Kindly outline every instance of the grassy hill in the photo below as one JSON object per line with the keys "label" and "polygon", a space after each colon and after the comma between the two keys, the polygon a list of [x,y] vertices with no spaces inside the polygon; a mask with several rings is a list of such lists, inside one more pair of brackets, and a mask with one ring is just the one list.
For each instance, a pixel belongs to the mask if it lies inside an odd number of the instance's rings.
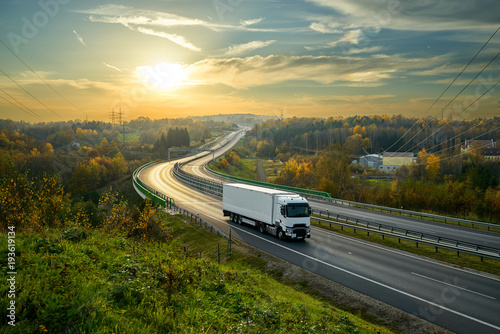
{"label": "grassy hill", "polygon": [[[220,264],[206,257],[200,257],[195,245],[204,245],[209,249],[222,240],[185,223],[180,216],[169,216],[166,223],[173,233],[168,242],[142,241],[99,229],[67,228],[63,230],[47,230],[38,233],[24,232],[15,235],[16,256],[15,297],[1,299],[0,308],[6,310],[11,299],[15,301],[15,327],[7,325],[8,319],[4,315],[0,332],[21,333],[389,333],[388,329],[368,322],[294,288],[283,284],[261,270],[254,264],[246,264],[245,256],[236,250],[230,260]],[[4,232],[0,238],[1,281],[6,282],[7,277],[8,239]],[[7,296],[9,284],[2,284],[0,294]]]}

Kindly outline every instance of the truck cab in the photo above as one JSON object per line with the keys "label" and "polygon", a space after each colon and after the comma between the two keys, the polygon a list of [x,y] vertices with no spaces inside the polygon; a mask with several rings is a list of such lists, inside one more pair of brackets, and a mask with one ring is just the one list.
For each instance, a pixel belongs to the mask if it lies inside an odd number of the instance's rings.
{"label": "truck cab", "polygon": [[306,199],[295,193],[276,189],[261,187],[253,185],[233,183],[228,183],[223,185],[223,216],[229,216],[232,222],[244,223],[258,228],[261,233],[268,233],[283,239],[304,239],[310,237],[310,221],[311,209]]}
{"label": "truck cab", "polygon": [[[274,211],[276,214],[274,227],[270,227],[272,235],[275,227],[278,230],[274,233],[281,239],[286,238],[295,239],[310,238],[310,222],[311,208],[305,199],[297,195],[291,195],[289,196],[282,196],[278,197],[276,205],[278,206]],[[282,231],[282,235],[280,235],[280,230]]]}

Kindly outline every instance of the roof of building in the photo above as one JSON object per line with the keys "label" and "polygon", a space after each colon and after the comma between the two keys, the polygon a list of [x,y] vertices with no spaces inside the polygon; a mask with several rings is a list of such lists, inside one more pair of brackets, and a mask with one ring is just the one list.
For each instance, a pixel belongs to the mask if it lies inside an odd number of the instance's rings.
{"label": "roof of building", "polygon": [[483,155],[486,156],[500,156],[500,149],[495,147],[496,148],[485,148],[483,151]]}
{"label": "roof of building", "polygon": [[468,148],[474,143],[480,143],[485,148],[493,148],[497,147],[497,142],[496,142],[492,139],[490,140],[466,140],[464,144],[462,146],[463,149]]}
{"label": "roof of building", "polygon": [[415,155],[411,152],[385,152],[383,156],[384,156],[384,158],[392,157],[403,158],[413,158],[414,156]]}

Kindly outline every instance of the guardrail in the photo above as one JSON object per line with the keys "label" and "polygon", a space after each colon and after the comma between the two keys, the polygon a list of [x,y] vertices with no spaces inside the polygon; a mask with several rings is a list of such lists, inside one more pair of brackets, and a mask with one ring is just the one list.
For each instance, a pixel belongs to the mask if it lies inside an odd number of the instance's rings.
{"label": "guardrail", "polygon": [[151,162],[136,169],[133,174],[133,183],[134,187],[138,193],[142,193],[146,197],[151,199],[157,203],[165,208],[171,208],[175,207],[175,201],[171,198],[160,192],[141,181],[139,176],[142,170],[158,163],[159,162]]}
{"label": "guardrail", "polygon": [[335,204],[347,205],[351,207],[370,209],[374,211],[378,210],[381,212],[385,211],[391,214],[399,213],[399,215],[406,215],[410,217],[416,217],[422,219],[426,218],[433,221],[440,220],[446,222],[456,222],[460,227],[460,224],[470,224],[473,229],[476,225],[487,227],[488,232],[492,228],[496,228],[500,229],[500,225],[496,224],[489,223],[469,220],[444,216],[425,213],[393,208],[375,205],[332,198],[326,198],[319,196],[312,196],[307,197]]}
{"label": "guardrail", "polygon": [[311,216],[311,220],[319,221],[319,224],[324,223],[338,226],[351,228],[355,230],[361,230],[368,233],[372,233],[404,240],[416,242],[418,248],[418,243],[424,244],[440,248],[456,251],[458,256],[459,252],[480,256],[482,261],[484,257],[500,260],[500,249],[471,243],[463,241],[433,235],[383,224],[380,224],[343,215],[327,213],[320,211],[313,211],[321,217],[322,213],[330,219],[324,219]]}
{"label": "guardrail", "polygon": [[188,173],[182,170],[182,164],[175,163],[173,171],[174,175],[182,182],[186,183],[194,188],[217,196],[222,198],[222,183],[213,181],[196,176]]}
{"label": "guardrail", "polygon": [[[361,230],[382,235],[414,242],[424,244],[444,249],[456,251],[457,255],[461,252],[479,256],[482,262],[484,257],[500,260],[500,249],[471,243],[463,241],[427,234],[422,232],[405,229],[384,224],[375,223],[370,221],[327,212],[313,210],[313,213],[326,216],[330,219],[311,217],[311,220],[317,220],[319,224],[324,223],[336,225],[343,227],[353,228],[355,230]],[[176,164],[174,167],[174,175],[193,186],[203,191],[207,191],[215,194],[219,196],[222,194],[222,183],[212,181],[187,173],[181,169],[182,165]],[[342,219],[344,222],[337,221]]]}
{"label": "guardrail", "polygon": [[327,198],[331,198],[331,195],[329,193],[318,191],[293,187],[274,184],[257,181],[231,176],[215,171],[211,169],[206,165],[204,168],[209,172],[220,177],[233,181],[241,182],[246,183],[252,184],[264,187],[278,189],[292,192],[304,195],[310,195]]}
{"label": "guardrail", "polygon": [[177,211],[181,214],[185,215],[193,220],[197,223],[199,222],[200,226],[204,226],[206,231],[208,229],[212,232],[218,233],[216,235],[222,236],[227,239],[231,241],[231,236],[219,230],[204,219],[193,213],[176,205],[175,200],[160,192],[146,184],[140,179],[140,175],[141,171],[160,162],[153,162],[142,166],[135,170],[133,174],[133,183],[134,187],[138,193],[142,193],[146,197],[151,199],[163,207],[171,209]]}
{"label": "guardrail", "polygon": [[401,215],[406,215],[410,217],[416,217],[422,219],[426,218],[433,221],[440,220],[446,222],[456,222],[459,226],[462,224],[467,224],[472,226],[473,229],[476,225],[486,227],[489,232],[491,227],[500,229],[500,225],[496,224],[488,223],[438,215],[407,210],[356,202],[333,198],[329,193],[292,187],[278,185],[240,178],[214,171],[207,166],[203,167],[210,173],[229,180],[253,184],[271,188],[281,189],[298,193],[310,198],[332,203],[346,205],[354,207],[388,212],[391,214],[399,213]]}

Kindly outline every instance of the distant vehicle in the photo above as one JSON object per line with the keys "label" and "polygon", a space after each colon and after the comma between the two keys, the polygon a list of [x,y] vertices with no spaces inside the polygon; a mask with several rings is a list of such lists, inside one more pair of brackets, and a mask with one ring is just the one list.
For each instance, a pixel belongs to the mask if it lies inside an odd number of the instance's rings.
{"label": "distant vehicle", "polygon": [[224,216],[229,216],[232,222],[245,223],[257,227],[261,233],[266,233],[276,236],[280,239],[304,239],[310,237],[310,221],[311,209],[307,200],[299,195],[294,193],[250,185],[242,184],[223,184],[223,212]]}

